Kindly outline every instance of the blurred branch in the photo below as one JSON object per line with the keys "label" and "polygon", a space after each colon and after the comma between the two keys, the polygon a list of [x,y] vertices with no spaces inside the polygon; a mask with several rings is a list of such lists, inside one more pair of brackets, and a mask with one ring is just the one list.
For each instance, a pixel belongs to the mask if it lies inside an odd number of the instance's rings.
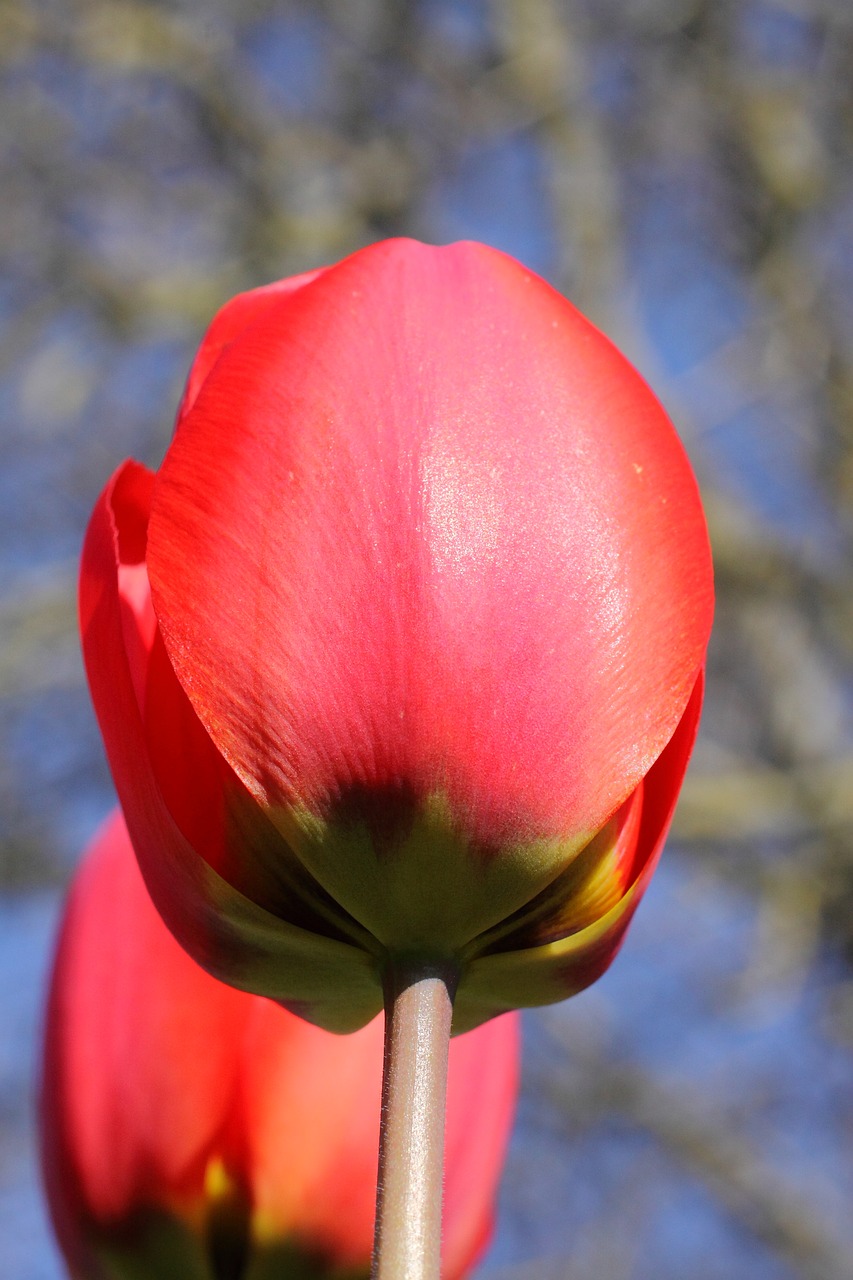
{"label": "blurred branch", "polygon": [[737,1123],[685,1085],[652,1077],[637,1064],[615,1062],[563,1041],[554,1018],[548,1027],[562,1061],[562,1069],[542,1073],[533,1085],[559,1117],[583,1116],[586,1124],[597,1115],[621,1115],[625,1121],[650,1133],[691,1174],[702,1181],[730,1214],[794,1268],[804,1280],[844,1280],[849,1274],[849,1248],[836,1234],[832,1218],[822,1210],[819,1187],[811,1200],[801,1185],[767,1164],[738,1132]]}

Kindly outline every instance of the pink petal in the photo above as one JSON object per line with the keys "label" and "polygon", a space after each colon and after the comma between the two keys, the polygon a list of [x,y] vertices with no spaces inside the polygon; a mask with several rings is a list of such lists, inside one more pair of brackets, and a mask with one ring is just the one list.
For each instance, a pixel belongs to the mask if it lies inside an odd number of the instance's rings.
{"label": "pink petal", "polygon": [[[486,855],[536,839],[586,840],[635,788],[675,731],[701,666],[710,623],[712,591],[708,545],[695,482],[678,439],[653,394],[611,344],[549,287],[498,252],[469,244],[438,250],[405,241],[372,246],[273,303],[221,353],[185,417],[156,482],[148,550],[154,601],[170,661],[206,730],[254,796],[276,816],[298,809],[326,817],[354,812],[373,826],[376,843],[389,813],[444,794],[461,829]],[[298,853],[331,890],[324,860],[306,845]]]}
{"label": "pink petal", "polygon": [[[301,1013],[341,1030],[364,1024],[382,1004],[372,956],[340,939],[332,920],[322,916],[318,929],[319,897],[292,895],[287,916],[274,916],[244,893],[265,877],[261,860],[243,864],[247,878],[233,885],[219,872],[239,873],[241,861],[232,857],[223,824],[234,812],[220,786],[227,769],[204,734],[185,717],[193,715],[179,687],[171,677],[177,700],[170,706],[165,699],[170,677],[166,670],[148,686],[159,637],[152,633],[140,583],[151,476],[135,463],[127,463],[110,481],[92,516],[81,565],[80,612],[87,671],[105,745],[136,852],[151,895],[173,933],[203,967],[238,986],[263,990],[284,1002],[297,1003]],[[163,761],[150,751],[150,734],[139,699],[141,689],[155,700],[157,725],[197,755],[188,754],[185,767],[207,782],[202,792],[164,784]],[[279,864],[278,875],[305,876],[293,858]],[[266,896],[279,903],[281,887],[264,880]],[[237,817],[245,830],[253,825],[237,803]],[[204,837],[201,851],[189,840]],[[335,917],[345,927],[345,917],[338,911]]]}

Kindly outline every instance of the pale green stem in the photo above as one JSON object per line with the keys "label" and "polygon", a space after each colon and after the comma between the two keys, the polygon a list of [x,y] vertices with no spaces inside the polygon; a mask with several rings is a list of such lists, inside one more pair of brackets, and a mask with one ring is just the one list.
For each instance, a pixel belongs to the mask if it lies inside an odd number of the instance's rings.
{"label": "pale green stem", "polygon": [[385,984],[386,1022],[376,1226],[372,1280],[440,1280],[441,1215],[447,1064],[456,974],[449,968],[413,963],[389,968]]}

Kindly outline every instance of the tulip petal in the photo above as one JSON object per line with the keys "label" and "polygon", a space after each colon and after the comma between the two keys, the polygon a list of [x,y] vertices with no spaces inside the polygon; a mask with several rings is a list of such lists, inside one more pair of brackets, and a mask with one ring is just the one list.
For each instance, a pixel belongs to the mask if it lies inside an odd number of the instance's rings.
{"label": "tulip petal", "polygon": [[222,878],[245,896],[298,926],[371,949],[371,939],[313,880],[216,749],[192,709],[168,661],[153,610],[144,558],[152,478],[143,468],[123,476],[108,499],[117,541],[117,586],[122,617],[122,634],[137,703],[145,727],[147,752],[154,778],[165,804],[184,838]]}
{"label": "tulip petal", "polygon": [[[210,367],[155,481],[148,556],[154,602],[170,663],[211,739],[320,883],[377,936],[374,862],[389,866],[406,842],[412,813],[441,801],[450,815],[461,872],[433,853],[430,880],[441,877],[459,920],[450,944],[462,945],[543,889],[632,793],[675,732],[702,663],[713,608],[709,551],[696,485],[681,445],[655,397],[613,346],[547,285],[498,252],[467,244],[436,250],[406,241],[370,247],[296,290],[271,299],[263,321],[238,335]],[[352,825],[353,812],[370,835],[373,860],[331,851],[324,834]],[[476,866],[500,863],[507,894],[498,908],[487,887],[468,893]],[[394,930],[393,908],[413,878],[404,872],[387,901],[388,938]]]}
{"label": "tulip petal", "polygon": [[493,1206],[513,1118],[519,1071],[507,1069],[510,1062],[518,1064],[521,1037],[520,1018],[516,1013],[490,1021],[469,1034],[452,1039],[449,1056],[445,1153],[444,1221],[442,1256],[443,1280],[460,1280],[481,1254],[491,1234]]}
{"label": "tulip petal", "polygon": [[[103,1224],[120,1215],[129,1203],[162,1203],[181,1198],[182,1187],[196,1179],[198,1163],[219,1127],[235,1086],[235,1069],[230,1044],[241,1034],[246,1015],[245,996],[222,984],[214,984],[170,937],[144,891],[132,884],[139,876],[122,817],[117,813],[103,826],[71,894],[55,963],[58,977],[51,995],[44,1088],[45,1132],[62,1145],[45,1164],[69,1177],[68,1162],[76,1165],[71,1185],[79,1185],[84,1202]],[[159,1066],[178,1045],[194,1066],[192,1096]],[[151,1048],[143,1062],[136,1057],[138,1041]],[[151,1179],[156,1169],[158,1196],[154,1196]]]}
{"label": "tulip petal", "polygon": [[311,271],[252,290],[237,295],[220,308],[207,330],[189,373],[177,414],[176,429],[180,427],[183,420],[192,407],[202,385],[224,350],[243,332],[270,312],[274,312],[278,302],[318,278],[323,273],[320,269]]}
{"label": "tulip petal", "polygon": [[577,933],[609,913],[636,878],[637,848],[642,815],[644,786],[642,782],[617,813],[569,863],[565,870],[538,895],[494,928],[478,936],[466,953],[466,958],[498,952],[513,951],[534,947]]}
{"label": "tulip petal", "polygon": [[150,765],[165,804],[184,838],[224,880],[252,901],[263,903],[265,909],[299,927],[371,949],[372,939],[322,890],[294,856],[280,834],[221,757],[198,720],[175,677],[157,631],[146,664],[144,717]]}
{"label": "tulip petal", "polygon": [[[175,936],[208,971],[246,989],[261,990],[332,1030],[350,1030],[373,1018],[383,1002],[375,958],[365,950],[270,913],[224,879],[186,839],[164,798],[153,764],[136,691],[144,684],[146,617],[140,590],[131,595],[133,606],[120,590],[122,575],[138,567],[144,550],[143,529],[152,477],[132,462],[117,471],[96,507],[87,535],[81,571],[80,606],[86,669],[113,773],[140,865],[155,903]],[[316,924],[309,904],[295,900],[292,909]],[[209,802],[218,802],[215,790]]]}
{"label": "tulip petal", "polygon": [[526,946],[522,928],[518,949],[488,951],[469,960],[464,968],[454,1007],[454,1035],[508,1009],[558,1002],[580,992],[601,976],[613,959],[656,866],[673,817],[678,794],[697,733],[705,679],[700,676],[677,731],[645,779],[641,823],[633,865],[633,876],[618,901],[603,915],[578,930],[542,945]]}
{"label": "tulip petal", "polygon": [[[362,1265],[372,1251],[383,1056],[383,1021],[380,1017],[350,1036],[330,1038],[327,1033],[307,1023],[293,1020],[282,1036],[282,1011],[268,1002],[257,1002],[241,1051],[239,1125],[249,1144],[241,1160],[250,1173],[253,1210],[252,1235],[262,1245],[284,1240],[297,1244],[309,1255],[317,1251],[341,1267]],[[289,1171],[299,1169],[298,1180]]]}

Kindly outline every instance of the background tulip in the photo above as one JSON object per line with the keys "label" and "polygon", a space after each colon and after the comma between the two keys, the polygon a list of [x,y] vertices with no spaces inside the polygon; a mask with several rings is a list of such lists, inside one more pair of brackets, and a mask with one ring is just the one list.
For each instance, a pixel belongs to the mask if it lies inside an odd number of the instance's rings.
{"label": "background tulip", "polygon": [[[372,1242],[382,1048],[381,1019],[348,1038],[333,1037],[262,998],[246,995],[213,980],[189,958],[166,931],[144,888],[120,814],[101,830],[73,885],[59,942],[48,1009],[42,1094],[43,1167],[55,1227],[72,1273],[79,1280],[120,1280],[178,1276],[201,1280],[312,1279],[366,1276]],[[502,1157],[511,1122],[517,1077],[518,1029],[515,1014],[453,1042],[450,1058],[443,1276],[464,1275],[486,1244]]]}
{"label": "background tulip", "polygon": [[711,556],[695,480],[673,428],[649,389],[613,346],[545,283],[502,254],[471,243],[440,249],[399,240],[372,246],[333,268],[240,296],[215,318],[191,372],[173,443],[157,476],[129,463],[112,479],[93,516],[82,565],[81,614],[89,679],[120,796],[148,887],[170,927],[203,965],[238,985],[269,994],[324,1026],[346,1031],[367,1021],[381,1007],[381,973],[395,957],[418,955],[458,973],[454,1026],[459,1031],[512,1006],[556,1001],[588,984],[610,961],[661,849],[694,738],[712,607]]}

